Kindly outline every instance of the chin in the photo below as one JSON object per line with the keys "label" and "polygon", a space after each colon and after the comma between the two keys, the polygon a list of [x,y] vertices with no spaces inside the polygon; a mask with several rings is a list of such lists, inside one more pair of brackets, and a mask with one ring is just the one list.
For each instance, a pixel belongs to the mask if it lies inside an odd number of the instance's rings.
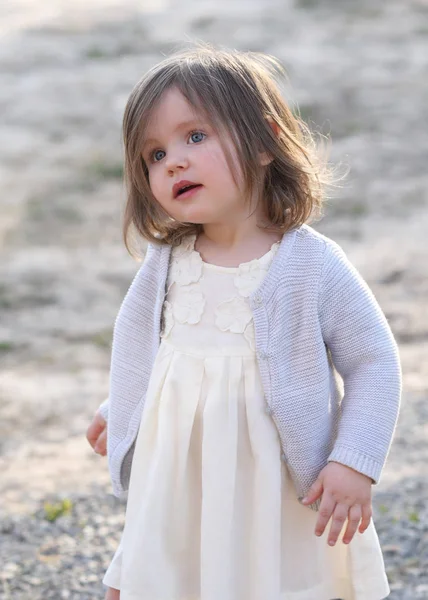
{"label": "chin", "polygon": [[185,212],[185,214],[178,215],[174,218],[184,223],[188,223],[199,224],[203,225],[211,221],[212,216],[207,214],[200,210],[196,210],[194,211],[190,210]]}

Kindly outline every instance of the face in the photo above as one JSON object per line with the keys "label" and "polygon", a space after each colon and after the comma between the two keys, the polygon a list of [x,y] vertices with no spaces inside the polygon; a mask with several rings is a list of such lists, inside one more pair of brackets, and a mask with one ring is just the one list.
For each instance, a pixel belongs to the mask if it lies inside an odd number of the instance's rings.
{"label": "face", "polygon": [[230,139],[222,138],[230,150],[237,174],[237,183],[235,183],[220,142],[219,135],[207,121],[197,113],[177,89],[173,88],[165,92],[153,113],[150,123],[145,132],[145,141],[142,155],[148,169],[150,187],[157,201],[171,217],[181,222],[205,224],[213,224],[230,223],[234,220],[243,219],[250,211],[242,193],[242,178],[239,174],[236,152]]}

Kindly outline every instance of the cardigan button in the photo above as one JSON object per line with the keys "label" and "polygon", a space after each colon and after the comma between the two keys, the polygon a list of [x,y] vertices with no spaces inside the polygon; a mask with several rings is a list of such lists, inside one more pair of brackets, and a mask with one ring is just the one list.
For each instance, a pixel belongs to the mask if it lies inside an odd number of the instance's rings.
{"label": "cardigan button", "polygon": [[265,351],[261,350],[259,350],[258,353],[259,358],[262,360],[267,360],[269,355]]}
{"label": "cardigan button", "polygon": [[271,407],[267,404],[266,404],[264,409],[266,414],[271,415],[272,415],[272,411],[273,412]]}
{"label": "cardigan button", "polygon": [[263,301],[263,299],[260,293],[257,293],[254,297],[254,302],[256,306],[258,306],[262,305]]}
{"label": "cardigan button", "polygon": [[283,452],[281,455],[281,457],[282,461],[286,463],[288,462],[287,459],[286,454]]}

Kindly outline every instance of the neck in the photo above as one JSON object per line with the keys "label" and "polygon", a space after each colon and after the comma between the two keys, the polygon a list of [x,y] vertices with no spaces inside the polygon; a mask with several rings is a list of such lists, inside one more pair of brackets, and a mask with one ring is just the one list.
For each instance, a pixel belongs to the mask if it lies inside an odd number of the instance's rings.
{"label": "neck", "polygon": [[206,243],[226,249],[232,249],[240,246],[245,241],[257,237],[259,230],[256,222],[249,219],[238,224],[231,223],[217,224],[211,224],[203,226],[203,233],[200,237],[205,240]]}
{"label": "neck", "polygon": [[231,215],[223,222],[203,224],[203,232],[198,238],[207,245],[215,246],[223,250],[232,250],[238,248],[248,242],[262,239],[271,238],[275,241],[281,236],[277,233],[272,233],[272,231],[261,229],[258,224],[264,222],[265,218],[260,207],[259,207],[248,214],[240,215],[234,219]]}
{"label": "neck", "polygon": [[266,230],[257,226],[256,214],[238,223],[229,222],[222,224],[213,224],[205,225],[203,231],[195,241],[195,248],[205,262],[227,267],[231,266],[235,267],[244,262],[248,262],[254,259],[259,258],[268,252],[273,244],[281,239],[282,234],[274,230]]}

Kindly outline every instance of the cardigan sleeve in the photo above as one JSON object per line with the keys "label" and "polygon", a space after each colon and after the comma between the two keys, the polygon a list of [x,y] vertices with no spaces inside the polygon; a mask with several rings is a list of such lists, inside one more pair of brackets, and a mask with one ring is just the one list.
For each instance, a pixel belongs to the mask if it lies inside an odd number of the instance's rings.
{"label": "cardigan sleeve", "polygon": [[[98,410],[106,421],[108,421],[109,407],[109,397],[107,397],[101,404],[98,408]],[[140,271],[142,266],[146,263],[146,261],[151,255],[153,251],[153,245],[149,243],[147,245],[142,263],[135,276],[134,279],[138,276],[138,272]]]}
{"label": "cardigan sleeve", "polygon": [[398,348],[386,318],[368,285],[347,258],[340,246],[331,241],[326,245],[319,295],[319,310],[322,333],[336,370],[343,379],[343,392],[337,438],[328,460],[344,464],[372,478],[374,484],[378,482],[390,448],[397,421],[401,398],[402,375]]}

